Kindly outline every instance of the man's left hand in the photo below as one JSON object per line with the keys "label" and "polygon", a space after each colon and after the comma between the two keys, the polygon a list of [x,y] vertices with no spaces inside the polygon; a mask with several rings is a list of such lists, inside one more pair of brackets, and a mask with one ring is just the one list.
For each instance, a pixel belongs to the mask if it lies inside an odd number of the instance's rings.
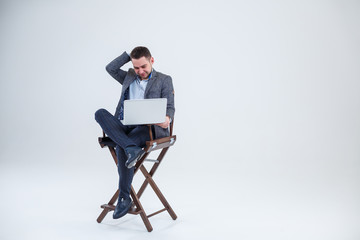
{"label": "man's left hand", "polygon": [[168,116],[166,116],[165,122],[156,124],[154,125],[157,125],[163,128],[168,128],[170,123],[170,117]]}

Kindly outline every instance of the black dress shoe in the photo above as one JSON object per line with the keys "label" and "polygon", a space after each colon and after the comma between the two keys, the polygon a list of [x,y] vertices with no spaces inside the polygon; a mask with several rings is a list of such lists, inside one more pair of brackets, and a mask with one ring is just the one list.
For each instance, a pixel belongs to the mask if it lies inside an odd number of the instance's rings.
{"label": "black dress shoe", "polygon": [[127,147],[125,150],[127,156],[127,160],[125,164],[125,165],[127,168],[131,168],[135,166],[136,162],[144,155],[145,151],[141,148],[136,146],[131,146],[133,147]]}
{"label": "black dress shoe", "polygon": [[119,198],[119,199],[113,214],[113,219],[117,219],[122,217],[127,214],[132,204],[132,201],[130,197],[126,198]]}

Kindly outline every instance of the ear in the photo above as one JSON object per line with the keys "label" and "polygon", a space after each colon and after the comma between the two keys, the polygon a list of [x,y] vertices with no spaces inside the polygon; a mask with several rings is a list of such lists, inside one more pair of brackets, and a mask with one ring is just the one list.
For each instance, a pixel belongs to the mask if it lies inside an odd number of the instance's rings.
{"label": "ear", "polygon": [[152,65],[154,62],[154,58],[152,56],[150,60],[151,62]]}

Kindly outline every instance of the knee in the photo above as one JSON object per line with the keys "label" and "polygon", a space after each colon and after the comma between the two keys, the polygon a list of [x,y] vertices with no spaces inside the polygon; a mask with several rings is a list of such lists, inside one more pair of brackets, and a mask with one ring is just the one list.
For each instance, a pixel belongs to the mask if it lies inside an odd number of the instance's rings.
{"label": "knee", "polygon": [[98,110],[95,112],[95,120],[97,121],[101,118],[103,118],[101,117],[108,113],[109,112],[105,109],[102,108]]}

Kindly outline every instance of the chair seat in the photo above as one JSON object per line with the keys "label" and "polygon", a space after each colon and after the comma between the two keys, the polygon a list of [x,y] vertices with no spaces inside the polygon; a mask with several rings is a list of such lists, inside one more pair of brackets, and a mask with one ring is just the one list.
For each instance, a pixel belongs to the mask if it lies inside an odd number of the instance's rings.
{"label": "chair seat", "polygon": [[[155,150],[160,149],[174,145],[174,144],[176,140],[176,135],[171,136],[149,141],[146,142],[147,150],[148,152]],[[102,148],[106,147],[113,147],[115,148],[117,144],[110,138],[108,137],[99,137],[98,140]]]}
{"label": "chair seat", "polygon": [[99,137],[98,140],[99,140],[99,144],[100,144],[102,148],[106,146],[110,147],[114,147],[115,148],[117,144],[108,137]]}

